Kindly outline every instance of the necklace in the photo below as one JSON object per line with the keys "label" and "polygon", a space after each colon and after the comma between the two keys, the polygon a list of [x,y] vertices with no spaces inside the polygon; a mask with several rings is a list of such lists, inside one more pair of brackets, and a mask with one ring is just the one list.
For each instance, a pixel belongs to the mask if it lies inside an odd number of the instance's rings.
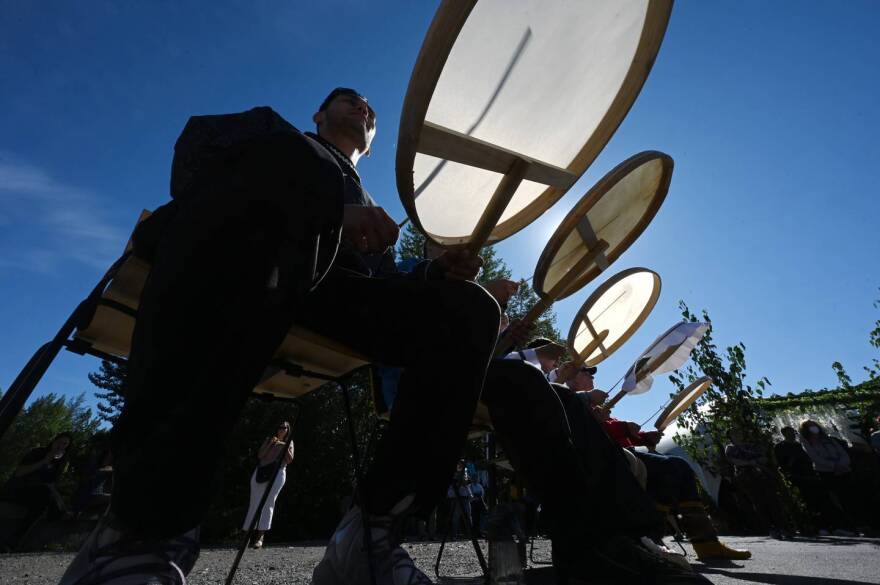
{"label": "necklace", "polygon": [[360,178],[354,165],[349,157],[347,156],[334,145],[316,134],[310,132],[306,134],[315,139],[331,153],[338,162],[346,167],[351,173],[357,182],[360,183]]}

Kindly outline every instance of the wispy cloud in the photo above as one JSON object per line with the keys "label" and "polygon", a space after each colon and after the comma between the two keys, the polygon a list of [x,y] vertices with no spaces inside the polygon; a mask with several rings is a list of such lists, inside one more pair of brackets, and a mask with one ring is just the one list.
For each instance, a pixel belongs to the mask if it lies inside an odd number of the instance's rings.
{"label": "wispy cloud", "polygon": [[87,190],[59,182],[45,169],[0,155],[0,228],[4,232],[0,238],[0,267],[26,269],[41,272],[52,272],[59,264],[71,261],[103,269],[117,256],[125,240],[125,234],[110,223],[99,197]]}

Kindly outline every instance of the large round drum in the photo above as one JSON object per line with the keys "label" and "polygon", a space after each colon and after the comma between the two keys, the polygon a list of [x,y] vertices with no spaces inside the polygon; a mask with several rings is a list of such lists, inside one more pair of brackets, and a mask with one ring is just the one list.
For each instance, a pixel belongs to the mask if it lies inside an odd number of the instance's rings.
{"label": "large round drum", "polygon": [[608,330],[607,337],[584,358],[584,363],[590,366],[596,365],[609,357],[627,341],[639,328],[654,308],[659,297],[661,288],[661,280],[659,275],[653,271],[643,268],[631,268],[621,272],[610,278],[592,293],[576,314],[568,335],[568,345],[576,356],[581,356],[582,352],[592,344],[602,331]]}
{"label": "large round drum", "polygon": [[[546,245],[537,264],[534,279],[534,289],[543,296],[554,290],[553,299],[559,300],[579,290],[617,259],[644,231],[665,199],[672,178],[673,160],[668,155],[654,151],[646,151],[638,154],[623,162],[605,176],[580,200],[563,220]],[[608,246],[602,251],[598,250],[601,242]],[[587,263],[583,262],[589,254],[593,256]],[[576,275],[569,274],[573,269],[578,271]]]}
{"label": "large round drum", "polygon": [[423,43],[407,91],[401,116],[396,165],[398,191],[409,216],[433,241],[446,245],[494,243],[517,232],[543,213],[577,181],[607,143],[635,101],[657,55],[671,11],[672,0],[580,0],[572,2],[546,2],[542,0],[448,0],[441,4]]}
{"label": "large round drum", "polygon": [[696,401],[711,385],[713,381],[710,377],[706,376],[697,379],[675,396],[660,415],[655,424],[655,428],[662,431],[670,425],[676,418]]}

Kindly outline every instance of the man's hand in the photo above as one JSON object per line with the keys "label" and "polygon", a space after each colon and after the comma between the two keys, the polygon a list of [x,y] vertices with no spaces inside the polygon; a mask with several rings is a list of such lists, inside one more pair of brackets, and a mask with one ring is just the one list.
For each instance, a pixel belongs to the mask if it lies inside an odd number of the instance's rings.
{"label": "man's hand", "polygon": [[474,280],[483,264],[483,259],[473,254],[465,248],[459,248],[455,249],[449,249],[433,261],[443,268],[447,279],[452,280]]}
{"label": "man's hand", "polygon": [[516,293],[519,287],[519,283],[505,279],[496,279],[485,284],[483,287],[492,295],[502,308],[506,307],[511,296]]}
{"label": "man's hand", "polygon": [[658,444],[662,437],[663,433],[660,431],[655,430],[646,432],[641,435],[644,443],[650,447],[654,448]]}
{"label": "man's hand", "polygon": [[600,422],[607,421],[610,417],[610,412],[606,407],[602,406],[593,406],[592,409],[592,413],[595,418]]}
{"label": "man's hand", "polygon": [[520,320],[514,320],[507,329],[505,334],[506,338],[509,338],[515,346],[522,346],[530,339],[532,332],[535,326],[534,323],[525,323]]}
{"label": "man's hand", "polygon": [[359,205],[345,205],[343,220],[343,237],[352,243],[356,249],[363,253],[370,252],[383,252],[396,243],[399,235],[399,229],[396,223],[381,207],[371,207]]}

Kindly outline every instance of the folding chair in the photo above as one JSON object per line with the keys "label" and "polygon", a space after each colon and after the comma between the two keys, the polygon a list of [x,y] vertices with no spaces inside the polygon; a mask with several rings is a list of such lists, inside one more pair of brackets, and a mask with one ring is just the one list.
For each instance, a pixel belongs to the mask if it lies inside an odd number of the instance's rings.
{"label": "folding chair", "polygon": [[[132,244],[130,240],[123,255],[112,265],[86,298],[79,304],[52,340],[40,347],[21,371],[0,401],[0,437],[4,434],[62,348],[80,355],[90,355],[116,363],[125,362],[128,358],[141,292],[151,267],[148,263],[132,254]],[[296,399],[328,382],[337,384],[342,391],[350,443],[354,461],[356,487],[361,485],[362,475],[352,414],[348,380],[354,373],[370,365],[368,359],[332,340],[296,326],[289,331],[263,376],[253,391],[258,395],[274,399]],[[231,583],[239,562],[259,518],[271,486],[281,467],[279,459],[246,537],[239,550],[226,582]],[[138,224],[151,214],[144,210],[139,218]],[[365,513],[365,541],[369,532]]]}
{"label": "folding chair", "polygon": [[[446,543],[451,533],[451,524],[454,512],[454,507],[457,506],[465,522],[475,553],[486,583],[490,583],[491,576],[489,568],[479,542],[478,527],[473,526],[472,521],[466,511],[463,500],[458,490],[458,486],[454,486],[453,508],[450,508],[447,529],[444,534],[434,565],[434,573],[437,578],[441,580],[440,567]],[[479,401],[471,426],[468,437],[470,439],[478,438],[484,436],[491,436],[493,429],[488,410],[485,404]],[[495,443],[490,440],[491,445]]]}

